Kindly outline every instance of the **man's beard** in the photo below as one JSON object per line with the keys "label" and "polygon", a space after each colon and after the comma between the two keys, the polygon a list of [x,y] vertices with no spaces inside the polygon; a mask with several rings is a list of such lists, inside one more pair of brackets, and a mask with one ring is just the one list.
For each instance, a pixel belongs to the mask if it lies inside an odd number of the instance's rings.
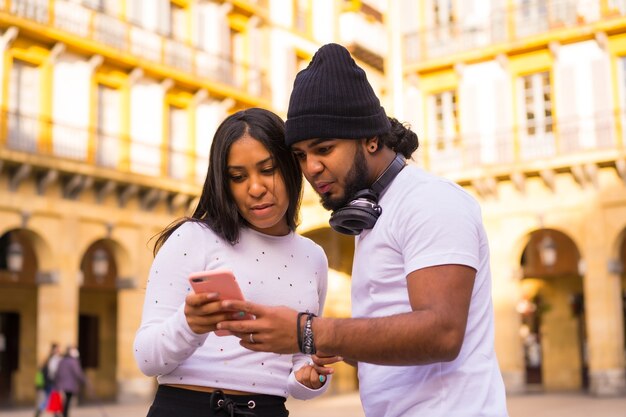
{"label": "man's beard", "polygon": [[369,176],[367,164],[362,148],[357,146],[357,150],[353,164],[345,179],[345,186],[343,196],[333,199],[331,198],[329,193],[321,195],[321,203],[324,208],[328,210],[334,211],[348,204],[353,198],[356,193],[361,190],[369,188],[368,178]]}

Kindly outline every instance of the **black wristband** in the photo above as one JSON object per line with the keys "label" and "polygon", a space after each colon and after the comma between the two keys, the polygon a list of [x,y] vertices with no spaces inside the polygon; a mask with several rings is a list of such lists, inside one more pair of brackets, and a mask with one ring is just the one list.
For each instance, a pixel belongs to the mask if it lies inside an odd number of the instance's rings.
{"label": "black wristband", "polygon": [[303,345],[302,341],[303,341],[301,328],[300,325],[301,317],[308,313],[303,312],[299,312],[297,316],[296,326],[297,328],[297,338],[298,348],[301,353],[303,350]]}

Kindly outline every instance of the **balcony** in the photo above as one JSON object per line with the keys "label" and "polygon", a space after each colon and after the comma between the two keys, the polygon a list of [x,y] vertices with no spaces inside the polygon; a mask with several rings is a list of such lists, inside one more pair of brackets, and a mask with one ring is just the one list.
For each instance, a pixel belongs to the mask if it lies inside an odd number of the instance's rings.
{"label": "balcony", "polygon": [[108,195],[116,194],[120,206],[124,206],[130,197],[140,198],[141,207],[149,211],[158,202],[167,201],[172,210],[190,202],[198,195],[208,167],[208,155],[200,155],[190,150],[174,149],[162,144],[160,138],[156,141],[142,141],[137,139],[51,122],[40,117],[10,112],[4,112],[2,118],[0,144],[0,168],[9,173],[10,189],[16,189],[26,177],[36,178],[38,193],[43,194],[52,182],[60,182],[64,198],[74,199],[86,189],[92,189],[99,203]]}
{"label": "balcony", "polygon": [[364,14],[355,12],[346,12],[341,14],[340,19],[340,37],[341,43],[347,47],[356,58],[366,63],[381,72],[384,70],[384,58],[387,54],[388,35],[384,26],[381,22],[368,20]]}
{"label": "balcony", "polygon": [[[549,33],[573,34],[567,30],[586,28],[585,32],[593,33],[589,29],[593,24],[626,17],[626,1],[622,0],[609,1],[609,7],[602,8],[600,0],[531,0],[512,8],[500,8],[478,15],[463,16],[461,20],[449,24],[432,27],[405,34],[404,39],[405,65],[416,65],[440,58],[448,58],[452,55],[480,49],[493,45],[505,46],[517,43],[521,45]],[[584,32],[577,30],[577,35]]]}
{"label": "balcony", "polygon": [[[466,134],[442,146],[427,138],[421,143],[416,155],[419,164],[428,170],[448,177],[462,184],[469,184],[480,178],[510,178],[513,172],[529,175],[550,171],[559,172],[570,171],[575,175],[580,175],[581,166],[591,171],[595,167],[614,166],[621,176],[625,175],[626,163],[626,135],[618,136],[615,118],[611,115],[599,114],[592,118],[569,120],[560,120],[553,132],[530,134],[525,130],[511,130],[478,135]],[[626,121],[626,115],[621,115],[622,127]]]}
{"label": "balcony", "polygon": [[182,41],[150,31],[129,22],[73,2],[61,0],[6,0],[0,3],[0,23],[21,27],[20,22],[14,16],[53,29],[48,32],[52,40],[67,41],[68,37],[62,35],[71,35],[83,53],[102,54],[114,60],[120,60],[132,66],[139,66],[151,73],[162,72],[164,77],[169,77],[171,72],[177,73],[188,82],[203,82],[214,87],[216,82],[226,87],[221,89],[224,96],[229,96],[249,102],[257,96],[269,101],[271,95],[267,75],[261,68],[236,62],[230,57],[209,52],[196,47],[189,42]]}

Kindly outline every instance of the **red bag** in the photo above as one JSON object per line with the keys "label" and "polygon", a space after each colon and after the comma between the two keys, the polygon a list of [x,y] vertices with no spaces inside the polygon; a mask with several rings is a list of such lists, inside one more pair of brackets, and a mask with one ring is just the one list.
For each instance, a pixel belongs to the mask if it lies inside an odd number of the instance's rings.
{"label": "red bag", "polygon": [[53,390],[50,393],[47,406],[46,411],[53,413],[61,413],[63,410],[63,400],[59,391]]}

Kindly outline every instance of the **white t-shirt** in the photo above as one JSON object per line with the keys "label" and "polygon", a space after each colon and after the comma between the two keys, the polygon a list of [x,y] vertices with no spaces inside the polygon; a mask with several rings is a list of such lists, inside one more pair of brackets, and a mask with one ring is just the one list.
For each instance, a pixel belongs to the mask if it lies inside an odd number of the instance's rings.
{"label": "white t-shirt", "polygon": [[409,273],[427,267],[445,264],[458,264],[470,266],[477,271],[469,311],[467,326],[461,352],[454,361],[421,366],[385,366],[362,363],[358,364],[361,401],[368,417],[421,416],[435,417],[472,416],[507,416],[504,386],[494,350],[494,330],[488,243],[478,203],[458,185],[445,179],[433,176],[414,166],[406,166],[382,194],[380,202],[383,211],[373,229],[364,231],[357,237],[352,278],[352,303],[353,317],[378,317],[411,312],[406,279]]}
{"label": "white t-shirt", "polygon": [[327,288],[327,260],[322,248],[310,240],[294,233],[283,236],[269,236],[247,228],[241,229],[239,242],[233,246],[220,238],[209,228],[195,222],[186,222],[173,232],[159,251],[152,265],[147,285],[141,326],[135,336],[134,351],[136,360],[143,373],[149,376],[157,375],[159,384],[180,384],[212,387],[303,399],[313,398],[328,389],[329,381],[320,389],[314,391],[297,382],[293,373],[310,360],[310,356],[301,354],[285,355],[250,351],[240,346],[236,336],[217,336],[213,333],[198,335],[189,328],[184,313],[184,300],[190,290],[188,278],[192,272],[216,269],[229,269],[233,271],[246,299],[263,305],[285,305],[300,311],[308,311],[321,315]]}

